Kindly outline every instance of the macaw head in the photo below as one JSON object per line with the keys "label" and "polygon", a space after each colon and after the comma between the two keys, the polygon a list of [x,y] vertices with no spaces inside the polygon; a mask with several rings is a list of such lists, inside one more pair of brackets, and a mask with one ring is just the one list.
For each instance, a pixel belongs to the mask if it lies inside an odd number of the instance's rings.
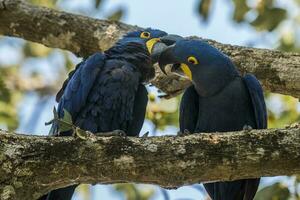
{"label": "macaw head", "polygon": [[157,62],[161,52],[169,45],[174,44],[178,40],[183,38],[181,36],[173,35],[169,35],[165,32],[160,30],[148,28],[146,29],[130,32],[125,35],[110,49],[105,53],[111,56],[110,57],[126,59],[128,61],[132,63],[139,68],[143,76],[143,80],[148,80],[154,77],[154,69],[152,65]]}
{"label": "macaw head", "polygon": [[199,95],[202,96],[210,96],[218,92],[226,86],[234,77],[238,76],[238,72],[231,61],[226,55],[222,53],[217,49],[207,43],[203,41],[197,40],[191,40],[183,39],[168,47],[163,50],[160,55],[159,60],[159,64],[162,71],[166,74],[165,68],[167,64],[171,64],[171,71],[180,76],[190,79]]}
{"label": "macaw head", "polygon": [[121,40],[122,43],[132,43],[134,42],[140,44],[144,47],[145,51],[149,53],[151,55],[154,50],[154,46],[156,46],[156,44],[160,43],[160,38],[169,35],[165,32],[160,30],[148,28],[147,29],[136,31],[130,32],[124,36]]}

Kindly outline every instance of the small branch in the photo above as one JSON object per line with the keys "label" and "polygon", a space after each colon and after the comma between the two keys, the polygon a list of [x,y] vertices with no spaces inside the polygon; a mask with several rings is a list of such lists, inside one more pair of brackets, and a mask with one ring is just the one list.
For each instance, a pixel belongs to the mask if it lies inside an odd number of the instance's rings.
{"label": "small branch", "polygon": [[[97,51],[103,51],[111,46],[126,32],[139,29],[139,27],[116,22],[101,20],[42,7],[32,5],[20,0],[0,0],[0,30],[0,34],[8,36],[13,36],[40,43],[53,48],[58,48],[68,50],[80,56],[87,56]],[[269,91],[293,96],[299,98],[300,94],[300,54],[296,53],[288,53],[277,51],[264,49],[260,49],[222,44],[212,40],[206,40],[211,44],[230,56],[231,58],[242,73],[250,72],[255,74],[259,78],[265,89]],[[190,84],[178,79],[178,77],[170,76],[166,77],[157,69],[156,77],[151,82],[170,96],[176,95]]]}
{"label": "small branch", "polygon": [[232,180],[265,176],[300,174],[300,127],[293,128],[245,131],[222,133],[210,133],[196,134],[183,137],[177,137],[171,136],[143,138],[125,137],[100,137],[90,136],[85,140],[72,137],[45,137],[21,135],[0,131],[0,196],[9,193],[12,199],[34,199],[51,190],[69,185],[81,183],[99,183],[103,184],[125,182],[131,182],[157,184],[163,187],[172,188],[195,183],[220,180]]}

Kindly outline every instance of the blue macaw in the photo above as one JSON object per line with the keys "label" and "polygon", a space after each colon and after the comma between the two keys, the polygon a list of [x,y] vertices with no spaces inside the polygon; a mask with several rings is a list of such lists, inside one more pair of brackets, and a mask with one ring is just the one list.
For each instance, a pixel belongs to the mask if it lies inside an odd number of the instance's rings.
{"label": "blue macaw", "polygon": [[[267,128],[267,114],[262,87],[254,75],[248,74],[241,76],[230,59],[218,50],[205,42],[197,40],[185,40],[183,39],[168,47],[160,54],[159,63],[163,73],[167,64],[173,64],[170,70],[180,76],[190,79],[193,85],[186,89],[183,95],[180,106],[180,131],[189,133],[210,132],[222,132],[243,130],[245,127],[249,128],[249,126],[255,129],[263,129]],[[260,179],[257,178],[253,179],[247,179],[232,181],[217,182],[204,184],[205,189],[213,200],[252,200],[256,193]]]}
{"label": "blue macaw", "polygon": [[[71,72],[56,97],[58,104],[57,114],[59,118],[63,118],[65,111],[71,115],[73,124],[81,129],[95,133],[103,133],[118,130],[125,132],[129,136],[138,136],[143,124],[148,99],[147,94],[147,90],[143,84],[155,76],[153,64],[156,62],[160,52],[178,36],[168,34],[161,30],[147,29],[131,32],[126,35],[121,39],[112,47],[103,53],[96,53],[86,59],[77,65],[74,71]],[[77,185],[73,185],[68,187],[54,190],[39,199],[51,200],[66,200],[71,199]],[[69,136],[73,134],[72,131],[60,131],[58,122],[53,123],[50,134],[58,136]]]}

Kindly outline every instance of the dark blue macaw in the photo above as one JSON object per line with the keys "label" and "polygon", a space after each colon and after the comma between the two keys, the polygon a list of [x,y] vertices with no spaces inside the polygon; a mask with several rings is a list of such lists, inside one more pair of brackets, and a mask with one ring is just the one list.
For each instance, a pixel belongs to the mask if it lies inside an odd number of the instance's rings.
{"label": "dark blue macaw", "polygon": [[[68,79],[64,82],[63,86],[56,96],[58,107],[57,113],[59,118],[63,118],[65,110],[71,115],[74,125],[84,130],[94,133],[107,132],[117,130],[123,131],[129,136],[138,136],[144,121],[146,107],[148,99],[147,95],[147,91],[143,83],[154,77],[154,70],[153,65],[156,61],[161,50],[165,48],[167,44],[171,44],[176,36],[170,35],[163,31],[151,29],[129,32],[112,47],[103,53],[96,53],[91,56],[77,65],[74,71],[70,73]],[[44,196],[40,199],[55,200],[70,200],[77,185],[55,190]],[[58,123],[53,123],[50,134],[60,136],[71,136],[73,131],[59,132]],[[166,44],[162,42],[164,40]]]}
{"label": "dark blue macaw", "polygon": [[[250,126],[255,129],[263,129],[267,128],[267,113],[262,88],[256,77],[250,74],[241,76],[230,59],[218,50],[205,42],[197,40],[181,40],[165,49],[160,55],[159,61],[161,69],[165,72],[165,68],[166,64],[173,64],[170,70],[179,75],[191,79],[192,85],[184,93],[181,101],[180,110],[180,131],[193,133],[200,132],[217,132],[238,131]],[[204,184],[205,189],[213,200],[253,200],[258,187],[260,179],[256,179],[248,179],[226,182],[217,182]]]}

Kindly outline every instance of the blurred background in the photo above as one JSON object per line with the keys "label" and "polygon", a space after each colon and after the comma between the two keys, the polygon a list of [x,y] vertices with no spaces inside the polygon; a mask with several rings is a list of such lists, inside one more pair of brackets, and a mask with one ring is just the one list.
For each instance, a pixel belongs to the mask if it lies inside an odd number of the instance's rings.
{"label": "blurred background", "polygon": [[[194,35],[216,40],[220,42],[246,46],[276,49],[287,51],[300,52],[300,0],[188,0],[184,1],[166,0],[132,0],[128,1],[122,0],[29,0],[31,3],[102,19],[115,20],[142,27],[158,28],[167,32],[185,36]],[[52,118],[52,110],[55,103],[54,96],[60,87],[67,74],[81,59],[68,52],[57,49],[51,49],[39,44],[25,41],[21,39],[12,38],[0,36],[0,128],[30,134],[40,134],[47,135],[50,127],[43,125]],[[153,185],[133,184],[116,184],[114,185],[82,185],[77,189],[74,199],[81,200],[99,199],[158,200],[166,198],[174,200],[190,200],[209,199],[200,184],[182,187],[176,190],[165,190]],[[176,133],[178,129],[178,104],[181,96],[168,100],[162,100],[158,98],[159,91],[153,87],[148,87],[150,94],[150,101],[147,110],[147,117],[142,132],[150,131],[150,135],[162,135]],[[265,93],[269,117],[269,128],[280,127],[297,122],[300,118],[300,105],[297,99],[277,94]],[[289,177],[267,177],[262,179],[259,192],[257,193],[256,200],[271,200],[300,199],[300,176],[295,176]]]}

